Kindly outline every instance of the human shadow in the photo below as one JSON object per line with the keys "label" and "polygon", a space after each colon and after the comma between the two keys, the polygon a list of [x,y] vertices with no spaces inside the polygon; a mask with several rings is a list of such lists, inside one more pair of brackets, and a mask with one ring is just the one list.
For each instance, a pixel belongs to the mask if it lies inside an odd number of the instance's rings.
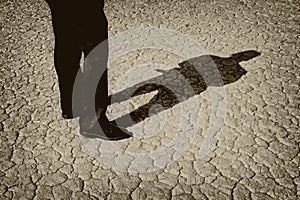
{"label": "human shadow", "polygon": [[222,87],[223,86],[235,82],[248,72],[240,66],[240,62],[249,60],[260,55],[260,53],[256,51],[251,50],[233,54],[229,57],[225,58],[212,55],[205,55],[189,59],[178,64],[180,67],[165,71],[161,70],[155,70],[162,73],[161,75],[142,82],[110,96],[111,102],[116,103],[124,101],[136,96],[152,92],[157,91],[156,95],[147,103],[141,106],[129,113],[115,119],[118,123],[119,126],[125,127],[129,127],[144,120],[149,117],[167,109],[171,108],[177,104],[203,92],[210,86]]}

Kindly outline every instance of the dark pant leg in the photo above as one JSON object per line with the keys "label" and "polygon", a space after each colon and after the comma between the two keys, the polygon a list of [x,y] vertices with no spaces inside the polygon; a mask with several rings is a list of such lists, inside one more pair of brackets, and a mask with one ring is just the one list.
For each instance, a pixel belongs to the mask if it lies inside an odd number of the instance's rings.
{"label": "dark pant leg", "polygon": [[72,15],[76,14],[72,9],[72,4],[67,10],[65,4],[54,3],[50,5],[52,15],[52,19],[53,27],[55,38],[54,63],[58,78],[60,93],[61,103],[61,107],[63,115],[67,115],[68,118],[72,118],[72,95],[73,87],[77,72],[80,72],[80,66],[79,66],[81,55],[81,49],[80,44],[78,38],[78,34],[76,31],[72,22]]}
{"label": "dark pant leg", "polygon": [[[71,1],[66,0],[62,1],[56,1],[46,0],[50,6],[55,37],[55,66],[58,77],[61,97],[61,105],[63,113],[71,114],[72,108],[72,90],[77,72],[80,73],[79,64],[82,50],[86,57],[97,45],[106,40],[108,36],[107,32],[107,20],[103,11],[104,0],[97,0],[79,1],[75,0]],[[90,79],[93,79],[92,75],[95,75],[100,67],[105,70],[98,84],[96,95],[96,107],[105,107],[109,104],[108,91],[107,69],[108,45],[101,55],[101,61],[98,65],[93,67]],[[84,98],[94,98],[95,94],[89,93],[89,85],[82,85],[82,91],[86,92],[81,96]]]}
{"label": "dark pant leg", "polygon": [[[89,72],[90,79],[92,80],[94,75],[99,75],[99,69],[103,70],[104,72],[101,77],[94,77],[94,78],[99,80],[96,92],[96,94],[89,94],[89,98],[95,98],[95,104],[96,108],[106,108],[110,103],[108,96],[108,76],[107,72],[108,50],[108,37],[107,20],[104,14],[103,10],[96,7],[89,0],[89,4],[86,4],[84,9],[82,13],[82,18],[84,23],[82,26],[84,30],[82,33],[81,41],[82,45],[82,49],[85,55],[88,59],[86,60],[91,60],[90,57],[97,57],[98,61],[92,67]],[[88,55],[93,50],[93,54]],[[102,46],[100,49],[98,45]],[[99,2],[98,0],[93,2]]]}
{"label": "dark pant leg", "polygon": [[77,74],[80,69],[79,64],[81,56],[81,50],[76,41],[71,39],[67,39],[67,36],[56,36],[54,57],[54,61],[55,67],[58,77],[61,101],[61,107],[63,115],[68,115],[72,117],[72,93],[75,80]]}
{"label": "dark pant leg", "polygon": [[[88,72],[84,72],[83,75],[88,82],[89,83],[84,86],[88,89],[86,89],[86,94],[85,98],[94,98],[95,100],[95,104],[96,108],[106,108],[110,103],[108,95],[108,73],[107,69],[108,49],[108,45],[107,41],[105,41],[101,44],[101,48],[97,47],[96,48],[94,53],[93,54],[89,54],[86,59],[88,62],[93,57],[97,56],[98,61],[94,63],[88,63],[89,66],[84,66],[86,67],[90,67]],[[89,89],[93,87],[97,86],[96,90],[96,94],[94,93],[90,93]],[[84,50],[86,56],[88,51]],[[99,44],[95,42],[95,47]],[[102,73],[99,72],[101,71]]]}

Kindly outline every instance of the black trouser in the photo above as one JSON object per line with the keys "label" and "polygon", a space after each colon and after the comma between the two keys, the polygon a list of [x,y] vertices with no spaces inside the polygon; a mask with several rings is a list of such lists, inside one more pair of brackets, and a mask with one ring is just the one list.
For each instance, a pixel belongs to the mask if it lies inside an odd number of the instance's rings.
{"label": "black trouser", "polygon": [[[55,41],[54,64],[58,77],[61,101],[62,114],[72,115],[72,93],[75,79],[78,72],[81,73],[80,64],[81,53],[83,52],[85,57],[99,44],[108,38],[107,24],[107,20],[103,11],[104,0],[46,0],[51,10],[53,27],[55,37]],[[96,107],[105,107],[109,104],[108,97],[107,75],[107,71],[106,69],[98,85],[96,96]],[[101,66],[96,67],[107,67],[107,54],[101,56]],[[83,96],[86,98],[95,98],[94,94],[89,94],[88,92]],[[88,88],[84,88],[83,91],[88,91]],[[108,48],[106,52],[108,54]]]}

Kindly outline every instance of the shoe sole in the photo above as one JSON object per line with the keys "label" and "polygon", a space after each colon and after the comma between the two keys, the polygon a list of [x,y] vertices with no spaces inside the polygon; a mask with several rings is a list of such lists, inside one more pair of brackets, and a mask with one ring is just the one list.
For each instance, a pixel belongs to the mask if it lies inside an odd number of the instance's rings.
{"label": "shoe sole", "polygon": [[93,133],[85,131],[81,131],[80,134],[86,138],[91,139],[100,139],[108,141],[112,141],[126,139],[133,137],[131,134],[121,136],[111,137],[106,137],[108,136],[101,135],[97,133]]}

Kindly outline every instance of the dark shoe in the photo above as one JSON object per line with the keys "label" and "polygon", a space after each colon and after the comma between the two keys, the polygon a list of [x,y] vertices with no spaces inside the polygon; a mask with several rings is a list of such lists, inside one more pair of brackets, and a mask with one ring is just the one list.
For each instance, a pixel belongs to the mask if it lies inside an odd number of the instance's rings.
{"label": "dark shoe", "polygon": [[71,119],[76,118],[71,114],[62,114],[62,117],[65,119]]}
{"label": "dark shoe", "polygon": [[80,116],[76,115],[72,114],[74,113],[63,113],[62,116],[64,119],[73,119]]}
{"label": "dark shoe", "polygon": [[132,137],[132,133],[127,131],[126,129],[122,129],[113,125],[110,125],[110,127],[105,129],[102,129],[102,131],[99,130],[100,126],[97,130],[81,130],[80,133],[83,136],[90,139],[94,139],[98,138],[100,139],[113,141],[118,140],[126,139]]}
{"label": "dark shoe", "polygon": [[99,138],[105,140],[119,140],[128,138],[132,137],[133,134],[125,129],[126,128],[121,128],[117,126],[117,125],[114,121],[112,122],[109,121],[105,114],[105,110],[107,109],[102,109],[102,112],[97,114],[97,113],[93,116],[84,116],[80,117],[79,121],[80,127],[80,134],[87,138]]}

